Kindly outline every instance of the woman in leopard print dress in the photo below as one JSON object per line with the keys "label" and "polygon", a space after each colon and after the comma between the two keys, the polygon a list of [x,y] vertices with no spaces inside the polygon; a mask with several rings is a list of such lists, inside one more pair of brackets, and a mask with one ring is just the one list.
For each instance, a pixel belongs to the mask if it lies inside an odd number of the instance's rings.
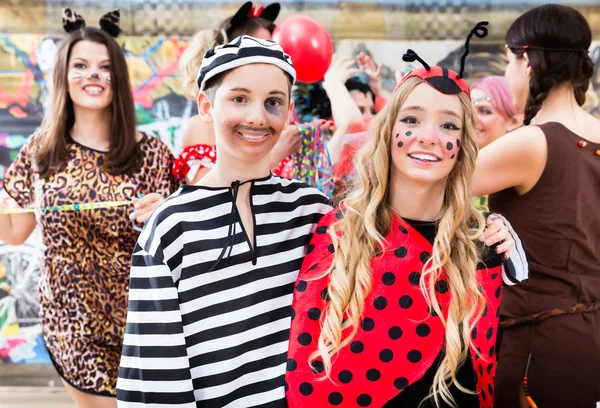
{"label": "woman in leopard print dress", "polygon": [[[35,207],[35,213],[0,215],[0,240],[13,244],[23,243],[31,233],[37,223],[41,226],[45,250],[39,293],[43,337],[53,363],[70,393],[80,407],[116,407],[115,390],[127,313],[130,258],[138,235],[130,218],[133,205],[78,211],[52,211],[46,209],[65,204],[133,200],[137,209],[136,220],[143,222],[165,197],[171,194],[177,186],[171,174],[173,159],[169,149],[159,140],[136,132],[133,100],[124,55],[115,40],[104,31],[79,25],[63,41],[58,52],[54,73],[54,92],[51,111],[47,113],[41,130],[30,138],[6,173],[4,187],[21,208]],[[69,10],[67,17],[76,22],[81,18]]]}

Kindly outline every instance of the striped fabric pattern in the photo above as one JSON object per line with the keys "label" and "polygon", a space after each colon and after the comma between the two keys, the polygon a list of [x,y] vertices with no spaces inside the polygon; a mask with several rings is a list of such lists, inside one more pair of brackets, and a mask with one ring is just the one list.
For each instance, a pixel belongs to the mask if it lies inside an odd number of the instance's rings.
{"label": "striped fabric pattern", "polygon": [[198,73],[197,81],[200,91],[204,90],[205,85],[207,81],[217,75],[240,66],[255,63],[263,63],[276,65],[292,78],[292,84],[295,82],[296,72],[290,56],[284,52],[280,45],[274,41],[259,39],[246,35],[237,38],[227,44],[210,49],[204,55],[201,66]]}
{"label": "striped fabric pattern", "polygon": [[255,222],[256,247],[253,251],[237,216],[234,224],[233,189],[183,186],[156,211],[140,237],[132,261],[128,316],[117,389],[118,406],[123,408],[163,406],[184,407],[285,407],[284,380],[293,287],[316,223],[331,209],[327,198],[317,190],[302,183],[271,176],[250,182],[251,207]]}

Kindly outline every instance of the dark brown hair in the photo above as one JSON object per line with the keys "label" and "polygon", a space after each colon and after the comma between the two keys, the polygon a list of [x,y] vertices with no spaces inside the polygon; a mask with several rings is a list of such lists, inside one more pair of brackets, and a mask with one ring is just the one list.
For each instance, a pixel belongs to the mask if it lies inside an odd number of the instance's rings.
{"label": "dark brown hair", "polygon": [[123,52],[113,37],[99,29],[86,27],[70,33],[61,43],[58,50],[53,73],[53,94],[50,112],[45,115],[36,148],[34,160],[36,171],[43,178],[47,178],[55,174],[67,160],[67,140],[69,133],[75,122],[73,103],[68,92],[68,78],[69,62],[73,46],[81,41],[90,41],[107,46],[110,62],[110,71],[113,96],[111,107],[110,148],[102,167],[112,175],[131,174],[138,171],[141,163],[142,153],[136,139],[136,131],[135,110],[127,66]]}
{"label": "dark brown hair", "polygon": [[585,101],[585,94],[588,88],[594,65],[588,54],[588,50],[591,44],[592,36],[590,26],[584,17],[576,10],[570,7],[552,4],[534,8],[520,16],[510,27],[506,35],[506,43],[512,52],[519,58],[523,58],[523,54],[526,53],[533,73],[530,79],[528,100],[525,109],[524,125],[528,125],[538,112],[551,89],[557,85],[568,83],[572,85],[577,103],[581,106]]}

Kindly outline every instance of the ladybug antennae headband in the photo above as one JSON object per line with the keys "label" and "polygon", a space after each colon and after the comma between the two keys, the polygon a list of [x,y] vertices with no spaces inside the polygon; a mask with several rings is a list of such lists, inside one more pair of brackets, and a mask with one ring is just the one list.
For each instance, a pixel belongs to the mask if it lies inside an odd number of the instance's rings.
{"label": "ladybug antennae headband", "polygon": [[409,49],[403,56],[403,60],[407,62],[419,61],[424,67],[415,69],[408,73],[396,87],[395,91],[407,80],[412,77],[417,77],[422,79],[437,90],[445,94],[458,94],[464,91],[470,99],[469,87],[463,77],[464,67],[466,58],[469,53],[469,47],[470,41],[474,34],[477,38],[483,38],[487,36],[488,32],[487,28],[488,22],[483,21],[476,24],[467,37],[465,44],[465,50],[461,58],[459,73],[447,68],[436,66],[431,67],[421,58],[413,50]]}

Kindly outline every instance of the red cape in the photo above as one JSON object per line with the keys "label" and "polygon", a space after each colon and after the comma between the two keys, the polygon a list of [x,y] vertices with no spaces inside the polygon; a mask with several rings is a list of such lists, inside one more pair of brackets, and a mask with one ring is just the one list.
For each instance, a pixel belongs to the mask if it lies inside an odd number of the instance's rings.
{"label": "red cape", "polygon": [[[444,341],[444,329],[439,317],[431,314],[419,285],[420,276],[424,263],[432,251],[432,245],[412,227],[399,217],[395,217],[386,241],[390,244],[385,254],[373,258],[372,265],[373,290],[366,299],[361,327],[349,346],[342,349],[333,360],[331,379],[317,380],[323,377],[322,360],[312,365],[318,373],[311,370],[308,361],[310,354],[315,351],[320,329],[320,318],[328,300],[327,295],[328,277],[314,279],[323,274],[332,263],[334,248],[327,229],[341,214],[337,209],[322,218],[317,228],[298,278],[294,294],[291,332],[286,377],[286,388],[289,407],[380,407],[420,379],[431,366],[442,349]],[[470,350],[481,407],[493,408],[493,391],[496,362],[495,348],[501,288],[501,266],[478,269],[478,278],[487,302],[487,310],[472,332],[473,346]],[[445,274],[435,284],[437,299],[445,317],[450,299]]]}

